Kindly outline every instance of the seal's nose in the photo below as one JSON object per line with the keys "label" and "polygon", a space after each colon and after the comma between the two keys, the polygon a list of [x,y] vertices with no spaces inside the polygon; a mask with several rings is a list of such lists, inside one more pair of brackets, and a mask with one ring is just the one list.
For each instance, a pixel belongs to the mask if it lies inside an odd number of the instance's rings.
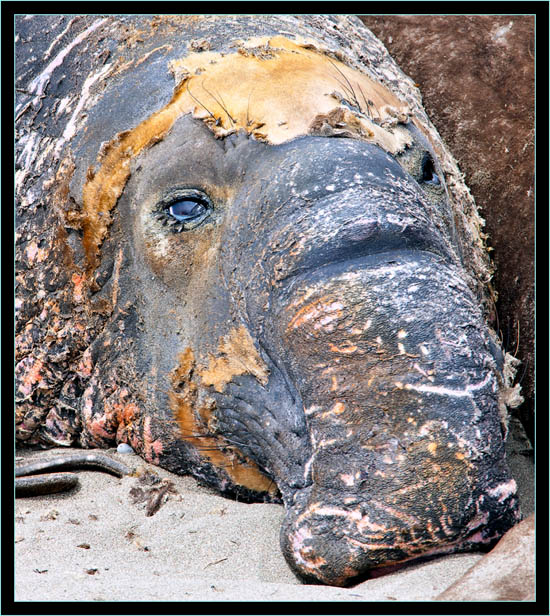
{"label": "seal's nose", "polygon": [[[299,516],[288,515],[281,529],[281,548],[290,568],[303,580],[308,583],[321,583],[336,586],[348,586],[361,576],[374,569],[406,560],[411,557],[398,547],[399,541],[393,547],[390,542],[394,539],[395,533],[379,524],[370,521],[368,514],[362,514],[358,508],[339,505],[330,505],[319,503],[311,503]],[[357,531],[360,526],[365,526],[362,533]]]}
{"label": "seal's nose", "polygon": [[[338,460],[347,457],[345,439],[337,443],[319,442],[311,460],[312,484],[294,494],[293,501],[287,504],[287,514],[281,530],[281,544],[283,553],[293,571],[307,581],[344,587],[370,571],[423,556],[453,551],[488,518],[481,513],[482,501],[476,502],[478,495],[461,461],[448,451],[436,451],[436,460],[432,455],[434,441],[411,443],[404,455],[383,444],[381,438],[371,451],[359,434],[352,434],[347,439],[349,448],[354,451],[355,460],[345,468],[339,467]],[[436,462],[440,472],[435,477],[433,467]]]}
{"label": "seal's nose", "polygon": [[307,580],[342,586],[373,570],[423,557],[487,545],[517,521],[517,501],[505,460],[498,400],[498,371],[488,333],[484,330],[471,293],[454,266],[422,251],[392,251],[319,268],[294,277],[281,294],[276,321],[283,344],[280,353],[300,394],[313,452],[304,467],[308,486],[285,500],[288,513],[282,531],[282,549],[292,569]]}
{"label": "seal's nose", "polygon": [[[339,541],[333,527],[329,528],[330,521],[329,516],[324,516],[322,506],[317,514],[306,520],[307,515],[302,514],[302,519],[298,516],[288,516],[281,529],[281,547],[284,555],[291,569],[303,580],[310,583],[323,583],[336,586],[344,586],[360,574],[361,568],[354,558],[352,548],[347,541]],[[341,508],[334,507],[332,516],[349,517],[352,513]]]}
{"label": "seal's nose", "polygon": [[476,489],[462,473],[462,477],[444,478],[434,498],[424,493],[425,486],[406,486],[384,497],[373,487],[374,498],[358,494],[346,496],[334,486],[321,489],[315,484],[297,492],[291,506],[287,506],[287,514],[281,529],[281,549],[290,567],[306,583],[322,583],[335,586],[349,586],[375,571],[393,570],[403,564],[420,558],[462,551],[487,550],[507,530],[521,519],[517,501],[515,481],[511,480],[501,482],[483,492]]}

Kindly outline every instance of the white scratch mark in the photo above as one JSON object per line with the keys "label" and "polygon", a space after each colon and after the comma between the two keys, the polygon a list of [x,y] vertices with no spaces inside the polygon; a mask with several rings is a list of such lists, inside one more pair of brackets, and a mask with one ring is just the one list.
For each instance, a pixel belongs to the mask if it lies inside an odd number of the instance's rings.
{"label": "white scratch mark", "polygon": [[65,128],[61,139],[58,143],[56,150],[57,154],[60,151],[64,144],[72,138],[77,131],[76,122],[78,115],[83,108],[86,101],[89,96],[89,92],[92,85],[106,74],[105,73],[111,69],[112,64],[106,64],[100,72],[87,78],[83,85],[81,96],[75,109]]}
{"label": "white scratch mark", "polygon": [[73,17],[68,24],[61,34],[53,41],[44,55],[44,60],[48,58],[51,54],[53,49],[57,43],[68,31],[73,24],[73,23],[79,19],[79,17]]}
{"label": "white scratch mark", "polygon": [[460,398],[473,398],[473,392],[484,388],[492,377],[492,373],[488,373],[484,380],[474,384],[468,384],[464,389],[458,390],[439,386],[425,385],[418,385],[406,384],[405,389],[417,391],[421,393],[430,393],[438,395]]}
{"label": "white scratch mark", "polygon": [[502,483],[491,489],[487,493],[493,497],[498,498],[499,502],[502,502],[510,496],[515,494],[517,491],[517,485],[514,479],[511,479],[507,482]]}
{"label": "white scratch mark", "polygon": [[44,89],[49,82],[53,71],[62,64],[65,58],[72,49],[86,38],[89,34],[95,30],[105,22],[108,18],[103,18],[95,22],[77,37],[54,58],[48,65],[45,70],[32,81],[28,87],[29,92],[34,93],[40,96],[44,93]]}

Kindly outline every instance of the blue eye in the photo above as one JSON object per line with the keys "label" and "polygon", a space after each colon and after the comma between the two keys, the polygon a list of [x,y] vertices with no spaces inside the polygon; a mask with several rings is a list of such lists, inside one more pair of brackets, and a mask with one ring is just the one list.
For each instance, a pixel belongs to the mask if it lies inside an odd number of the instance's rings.
{"label": "blue eye", "polygon": [[194,199],[184,199],[176,202],[169,206],[168,210],[169,214],[179,221],[184,222],[193,220],[201,216],[206,213],[207,207],[199,201]]}
{"label": "blue eye", "polygon": [[164,226],[167,226],[174,231],[187,231],[198,227],[204,220],[208,218],[213,208],[211,201],[206,194],[201,191],[193,189],[177,189],[172,191],[160,201],[158,208],[153,214]]}

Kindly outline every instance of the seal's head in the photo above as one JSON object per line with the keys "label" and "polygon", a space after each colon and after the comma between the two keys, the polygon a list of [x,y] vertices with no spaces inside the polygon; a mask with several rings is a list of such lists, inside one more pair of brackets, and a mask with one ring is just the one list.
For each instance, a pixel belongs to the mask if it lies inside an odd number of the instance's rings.
{"label": "seal's head", "polygon": [[[160,45],[122,65],[88,112],[86,126],[73,151],[74,170],[68,190],[74,200],[65,222],[73,236],[73,282],[90,314],[99,314],[97,335],[80,359],[71,404],[54,407],[32,437],[37,440],[107,447],[118,440],[128,442],[147,459],[178,472],[188,472],[230,494],[283,501],[287,512],[281,532],[282,549],[293,570],[306,579],[342,586],[369,570],[428,555],[489,545],[518,519],[516,490],[505,461],[503,445],[503,358],[486,321],[464,238],[465,230],[425,124],[391,90],[313,40],[271,36],[238,42],[232,50],[196,52],[164,59],[177,83],[164,105],[145,115],[139,105],[150,94],[136,76],[142,74],[162,92],[167,74],[146,64]],[[135,101],[143,118],[128,126],[128,101]]]}

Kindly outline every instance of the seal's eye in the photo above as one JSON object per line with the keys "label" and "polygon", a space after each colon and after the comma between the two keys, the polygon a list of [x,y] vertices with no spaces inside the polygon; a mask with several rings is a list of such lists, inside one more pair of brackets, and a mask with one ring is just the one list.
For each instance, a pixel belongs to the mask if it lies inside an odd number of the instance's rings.
{"label": "seal's eye", "polygon": [[432,157],[427,151],[424,155],[422,162],[422,177],[421,182],[434,185],[440,185],[440,179],[436,173],[434,163]]}
{"label": "seal's eye", "polygon": [[176,231],[181,231],[194,229],[202,223],[210,214],[213,208],[210,200],[204,192],[193,189],[179,189],[174,191],[160,201],[159,208],[154,214],[162,223],[163,225],[167,225]]}
{"label": "seal's eye", "polygon": [[179,221],[186,222],[197,219],[205,213],[208,208],[202,203],[193,199],[185,199],[177,201],[168,207],[169,214]]}

